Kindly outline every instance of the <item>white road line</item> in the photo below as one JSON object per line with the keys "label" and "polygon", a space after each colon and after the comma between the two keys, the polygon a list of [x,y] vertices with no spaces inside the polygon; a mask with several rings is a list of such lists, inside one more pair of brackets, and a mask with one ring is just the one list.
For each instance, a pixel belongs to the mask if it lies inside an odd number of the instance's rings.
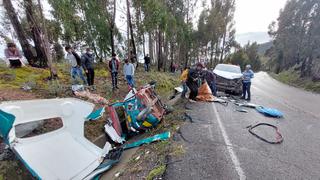
{"label": "white road line", "polygon": [[224,125],[222,123],[221,119],[219,115],[216,107],[214,103],[212,103],[213,109],[216,116],[217,121],[223,137],[224,139],[225,144],[230,156],[235,168],[240,180],[245,180],[246,178],[245,174],[242,168],[241,168],[239,160],[235,153],[233,149],[233,146],[226,132]]}

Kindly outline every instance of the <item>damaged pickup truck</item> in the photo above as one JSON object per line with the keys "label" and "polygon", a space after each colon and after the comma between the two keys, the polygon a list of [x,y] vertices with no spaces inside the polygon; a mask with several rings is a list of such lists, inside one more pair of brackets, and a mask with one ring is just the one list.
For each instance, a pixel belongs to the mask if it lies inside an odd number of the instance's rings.
{"label": "damaged pickup truck", "polygon": [[[111,140],[119,144],[112,148],[113,142],[106,142],[104,148],[100,148],[88,140],[84,136],[84,122],[89,116],[93,114],[94,104],[74,98],[52,99],[17,101],[4,102],[0,104],[0,134],[6,143],[27,168],[33,176],[39,179],[91,179],[108,169],[117,161],[109,160],[105,157],[115,149],[119,148],[119,145],[124,143],[128,134],[135,134],[156,126],[162,119],[165,113],[165,109],[159,97],[155,93],[153,85],[148,84],[137,90],[133,88],[125,98],[123,102],[117,102],[113,104],[107,104],[106,106],[109,117],[106,121],[105,128],[105,132],[110,136]],[[61,128],[47,133],[30,137],[18,137],[15,130],[22,125],[50,118],[60,118],[63,124]],[[167,140],[171,133],[167,132],[130,144],[121,145],[122,150],[159,140]],[[125,116],[124,119],[119,118],[117,108],[121,108]],[[108,102],[102,98],[98,98],[100,102]],[[105,112],[100,110],[99,113]],[[97,99],[96,95],[93,99]]]}
{"label": "damaged pickup truck", "polygon": [[238,94],[242,94],[242,75],[240,67],[235,65],[225,64],[218,64],[213,71],[216,76],[216,81],[217,89],[220,91],[227,91]]}

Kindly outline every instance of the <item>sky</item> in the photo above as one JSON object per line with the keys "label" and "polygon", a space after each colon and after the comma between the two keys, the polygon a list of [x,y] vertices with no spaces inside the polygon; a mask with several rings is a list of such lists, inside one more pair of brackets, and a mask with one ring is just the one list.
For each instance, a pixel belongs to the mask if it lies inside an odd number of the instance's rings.
{"label": "sky", "polygon": [[235,22],[236,30],[237,34],[240,34],[252,32],[266,32],[268,31],[268,27],[271,22],[274,21],[278,18],[280,10],[284,7],[287,0],[236,0]]}
{"label": "sky", "polygon": [[[264,37],[259,37],[264,40],[260,42],[267,41],[264,39],[268,38],[266,33],[268,30],[268,26],[271,22],[276,20],[278,18],[280,10],[284,7],[287,0],[236,0],[235,23],[236,30],[236,34],[238,35],[237,39],[241,39],[241,41],[246,42],[247,38],[245,37],[239,37],[239,35],[244,34],[244,36],[248,35],[245,33],[260,32],[265,32]],[[120,11],[117,15],[117,25],[121,31],[126,32],[126,21],[120,16],[125,16],[120,12],[126,9],[122,7],[123,3],[123,0],[119,0],[118,6]],[[195,8],[194,22],[195,24],[202,10],[201,4],[203,0],[199,0]],[[52,16],[49,12],[51,8],[47,1],[42,1],[45,12],[45,16],[48,18],[52,18]],[[210,4],[210,0],[205,0],[206,4]],[[0,49],[4,49],[3,48],[0,44]],[[3,9],[1,7],[0,11]],[[0,56],[2,56],[1,51]],[[0,0],[1,4],[2,0]],[[252,41],[251,39],[248,40]]]}

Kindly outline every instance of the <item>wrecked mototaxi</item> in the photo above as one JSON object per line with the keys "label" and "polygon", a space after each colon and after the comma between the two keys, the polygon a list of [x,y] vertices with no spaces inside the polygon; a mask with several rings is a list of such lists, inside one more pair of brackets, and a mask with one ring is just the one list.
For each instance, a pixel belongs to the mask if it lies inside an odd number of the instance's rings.
{"label": "wrecked mototaxi", "polygon": [[[123,143],[123,138],[128,134],[137,133],[148,129],[157,126],[162,119],[165,112],[165,107],[158,96],[154,90],[154,85],[149,84],[137,90],[135,88],[131,89],[125,98],[123,102],[117,102],[108,106],[107,109],[110,118],[109,118],[105,127],[106,133],[110,136],[112,140],[118,143]],[[119,111],[125,117],[122,119],[119,118]]]}
{"label": "wrecked mototaxi", "polygon": [[[16,155],[23,163],[33,176],[39,179],[91,179],[110,168],[110,167],[119,160],[109,160],[106,158],[113,148],[110,142],[106,142],[103,148],[97,146],[84,137],[84,122],[94,109],[94,104],[74,98],[65,98],[61,99],[53,99],[33,100],[4,102],[0,104],[0,134],[5,142]],[[114,142],[123,143],[125,139],[126,134],[140,132],[149,128],[154,127],[160,122],[165,112],[164,106],[156,94],[152,85],[147,85],[137,90],[133,88],[123,101],[108,105],[107,110],[110,116],[105,126],[105,130]],[[17,127],[23,125],[52,118],[60,118],[63,124],[61,128],[53,131],[31,137],[21,137],[17,135]],[[141,140],[132,144],[126,144],[121,147],[123,150],[158,140],[168,139],[171,133],[167,132],[156,136]],[[117,111],[119,107],[123,108],[125,116],[125,120],[120,121]]]}

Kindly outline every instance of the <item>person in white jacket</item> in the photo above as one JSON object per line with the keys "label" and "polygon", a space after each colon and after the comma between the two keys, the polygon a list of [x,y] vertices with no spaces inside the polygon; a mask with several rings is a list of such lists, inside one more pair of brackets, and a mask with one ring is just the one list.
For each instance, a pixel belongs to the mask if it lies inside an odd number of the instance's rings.
{"label": "person in white jacket", "polygon": [[134,87],[134,75],[135,69],[133,64],[128,61],[128,59],[126,59],[125,62],[125,64],[123,68],[123,72],[129,86],[132,88]]}

